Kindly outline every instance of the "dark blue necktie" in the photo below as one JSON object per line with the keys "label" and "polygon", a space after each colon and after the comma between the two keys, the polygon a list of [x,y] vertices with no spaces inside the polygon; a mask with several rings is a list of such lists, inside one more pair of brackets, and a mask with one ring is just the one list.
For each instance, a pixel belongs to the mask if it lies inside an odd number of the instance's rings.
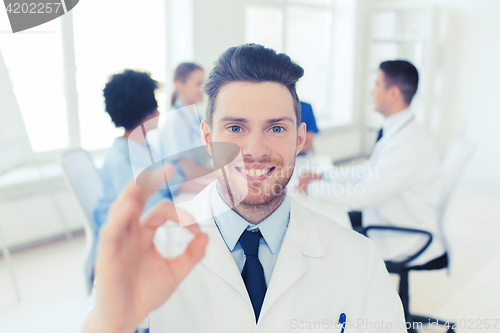
{"label": "dark blue necktie", "polygon": [[378,133],[378,135],[376,141],[377,142],[382,138],[383,134],[383,128],[381,128]]}
{"label": "dark blue necktie", "polygon": [[254,310],[256,321],[257,323],[267,288],[263,268],[259,260],[258,255],[259,246],[261,235],[260,231],[255,232],[247,231],[245,230],[242,234],[239,239],[240,244],[243,248],[246,260],[241,274],[246,287]]}

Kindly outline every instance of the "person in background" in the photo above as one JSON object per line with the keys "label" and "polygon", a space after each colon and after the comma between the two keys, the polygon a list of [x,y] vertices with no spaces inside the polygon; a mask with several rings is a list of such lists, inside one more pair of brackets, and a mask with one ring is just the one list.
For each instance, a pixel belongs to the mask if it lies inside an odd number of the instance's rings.
{"label": "person in background", "polygon": [[314,115],[311,104],[300,101],[301,109],[301,122],[306,124],[307,134],[306,141],[299,155],[302,156],[309,152],[313,151],[313,144],[314,136],[319,132]]}
{"label": "person in background", "polygon": [[193,148],[199,147],[203,146],[200,129],[201,122],[200,117],[196,110],[195,105],[203,101],[204,94],[202,88],[205,78],[204,70],[198,65],[187,61],[177,66],[174,75],[174,83],[175,89],[172,95],[171,102],[171,110],[165,114],[165,121],[159,131],[161,149],[163,152],[164,156],[172,156],[177,154],[184,153],[182,157],[178,160],[178,164],[184,176],[188,179],[193,179],[198,178],[213,172],[206,155],[191,153]]}
{"label": "person in background", "polygon": [[[101,177],[103,185],[103,192],[94,212],[95,229],[97,238],[98,231],[107,219],[108,210],[119,194],[130,181],[134,179],[133,168],[129,151],[146,152],[147,148],[144,140],[131,135],[132,131],[142,124],[148,122],[148,129],[156,127],[159,114],[155,92],[158,87],[158,82],[151,78],[150,73],[131,70],[126,70],[121,73],[111,76],[103,91],[105,102],[105,110],[110,116],[115,126],[124,128],[125,132],[123,136],[117,138],[107,152],[101,172]],[[148,210],[158,202],[166,198],[171,199],[169,188],[155,192],[146,202],[144,210]],[[177,178],[181,177],[172,163],[166,167],[170,176]]]}
{"label": "person in background", "polygon": [[[424,264],[434,259],[447,261],[438,224],[438,209],[441,198],[442,181],[440,171],[440,160],[432,139],[427,133],[415,120],[415,115],[409,108],[418,86],[418,71],[410,62],[399,60],[381,62],[372,95],[375,103],[375,110],[384,116],[383,125],[378,134],[375,145],[369,158],[363,165],[344,167],[332,177],[325,177],[307,172],[299,177],[299,190],[307,192],[310,197],[322,198],[346,204],[353,210],[349,214],[354,228],[367,227],[371,225],[379,225],[418,229],[430,232],[433,236],[433,240],[429,247],[410,264]],[[427,239],[419,235],[400,232],[378,232],[370,235],[386,260],[397,260],[404,259],[421,248]]]}

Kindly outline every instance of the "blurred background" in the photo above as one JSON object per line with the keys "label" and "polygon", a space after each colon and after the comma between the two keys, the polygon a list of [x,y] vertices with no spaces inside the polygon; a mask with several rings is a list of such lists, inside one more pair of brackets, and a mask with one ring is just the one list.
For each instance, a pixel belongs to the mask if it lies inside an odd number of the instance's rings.
{"label": "blurred background", "polygon": [[[286,53],[305,69],[305,76],[297,83],[300,100],[311,102],[320,132],[314,141],[314,152],[337,164],[363,159],[369,155],[383,118],[374,111],[370,93],[381,61],[406,58],[419,69],[420,83],[412,107],[418,121],[431,134],[442,157],[457,136],[474,143],[476,150],[455,191],[446,215],[449,233],[451,267],[449,271],[415,272],[410,277],[411,306],[414,312],[458,320],[499,319],[500,237],[500,111],[497,104],[500,87],[500,1],[496,0],[193,0],[104,1],[84,0],[65,16],[18,34],[11,34],[6,12],[0,9],[0,51],[5,67],[0,69],[1,104],[0,117],[0,137],[11,141],[0,142],[2,155],[20,162],[0,175],[0,235],[4,253],[9,249],[14,282],[4,256],[0,257],[0,332],[77,332],[83,315],[91,300],[86,292],[83,273],[85,250],[85,217],[65,181],[60,163],[60,155],[68,149],[83,148],[90,153],[97,168],[102,165],[105,151],[122,132],[114,127],[104,108],[102,90],[109,76],[126,68],[146,70],[165,86],[158,96],[160,113],[168,109],[174,68],[181,62],[192,61],[201,65],[208,74],[216,58],[227,48],[249,42],[259,43]],[[473,331],[467,323],[456,332]],[[24,128],[26,135],[18,135],[14,128]],[[494,328],[480,331],[500,331],[500,323]],[[203,118],[204,104],[197,108]],[[21,117],[13,114],[13,109],[19,110]],[[13,90],[12,99],[4,93]]]}

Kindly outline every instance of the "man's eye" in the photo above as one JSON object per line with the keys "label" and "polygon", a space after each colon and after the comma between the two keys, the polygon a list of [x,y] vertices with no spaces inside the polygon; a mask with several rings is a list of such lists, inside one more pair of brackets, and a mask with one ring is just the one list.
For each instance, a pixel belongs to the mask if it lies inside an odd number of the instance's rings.
{"label": "man's eye", "polygon": [[241,131],[241,127],[240,126],[232,125],[234,126],[230,126],[229,128],[231,132],[239,132]]}
{"label": "man's eye", "polygon": [[282,132],[283,128],[284,127],[279,126],[275,126],[273,127],[272,127],[271,131],[274,133],[278,133]]}

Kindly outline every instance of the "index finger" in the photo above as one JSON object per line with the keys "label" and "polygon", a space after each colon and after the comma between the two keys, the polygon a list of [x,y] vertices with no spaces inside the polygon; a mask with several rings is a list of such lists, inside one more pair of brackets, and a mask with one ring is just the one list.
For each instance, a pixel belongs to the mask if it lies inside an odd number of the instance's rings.
{"label": "index finger", "polygon": [[192,215],[186,211],[175,207],[174,203],[168,200],[163,200],[153,207],[143,218],[140,225],[156,228],[161,225],[165,223],[168,219],[178,223],[183,227],[187,227],[192,233],[197,234],[201,232],[201,230]]}

